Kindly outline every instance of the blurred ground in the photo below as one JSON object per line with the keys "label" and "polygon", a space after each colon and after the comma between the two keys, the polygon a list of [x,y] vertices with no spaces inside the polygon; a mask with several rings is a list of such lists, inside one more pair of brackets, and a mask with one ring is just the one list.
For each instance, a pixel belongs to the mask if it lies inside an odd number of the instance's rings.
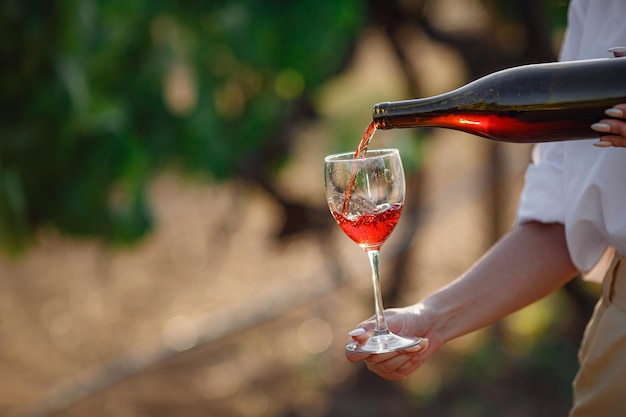
{"label": "blurred ground", "polygon": [[[95,243],[66,239],[47,232],[34,250],[15,263],[5,259],[0,266],[0,369],[0,411],[35,402],[66,381],[73,385],[84,372],[96,369],[137,347],[147,345],[146,349],[182,351],[202,340],[202,334],[220,334],[218,328],[255,319],[222,313],[233,306],[270,316],[268,320],[176,357],[69,408],[61,415],[159,415],[196,415],[172,411],[196,407],[212,410],[208,415],[270,416],[291,408],[303,410],[301,415],[323,415],[325,389],[339,385],[354,376],[355,369],[343,359],[344,336],[356,323],[372,313],[367,265],[362,252],[336,230],[327,241],[313,235],[297,237],[286,243],[276,243],[273,235],[281,218],[265,195],[240,184],[213,186],[186,183],[171,175],[165,175],[154,184],[153,194],[160,227],[146,242],[131,251],[107,249]],[[455,276],[476,257],[483,246],[480,194],[471,198],[473,183],[457,182],[448,190],[432,196],[431,209],[416,245],[415,276],[422,278],[404,298],[408,301]],[[348,277],[346,285],[331,293],[333,272],[322,246],[331,245]],[[472,141],[461,139],[453,146],[441,146],[441,151],[433,151],[432,163],[455,156],[445,154],[463,144],[472,152]],[[290,307],[273,319],[273,309],[284,302],[295,304]],[[445,174],[433,172],[433,181],[443,181]],[[310,187],[317,192],[323,202],[320,187]],[[153,410],[145,414],[136,408]]]}
{"label": "blurred ground", "polygon": [[[357,368],[343,359],[344,335],[373,311],[366,256],[334,226],[329,213],[329,234],[312,232],[280,242],[274,239],[283,215],[273,201],[260,190],[238,182],[218,184],[182,179],[174,173],[165,173],[154,182],[151,193],[158,226],[151,236],[135,248],[110,249],[95,242],[60,237],[53,231],[43,231],[37,245],[21,258],[0,257],[0,415],[117,416],[301,416],[348,415],[358,401],[375,404],[378,396],[395,395],[391,390],[356,399],[349,391],[358,382]],[[426,174],[419,235],[411,249],[411,274],[415,279],[402,297],[409,303],[453,278],[476,259],[488,245],[487,191],[483,187],[486,141],[460,133],[437,131],[425,151]],[[302,128],[294,158],[280,178],[281,186],[302,200],[323,207],[322,156],[335,150],[323,124]],[[396,98],[396,85],[371,84],[369,93],[358,89],[372,74],[356,71],[334,82],[331,92],[322,93],[320,100],[340,107],[344,100],[369,103]],[[506,162],[504,219],[511,225],[529,147],[503,144]],[[457,364],[446,353],[400,385],[419,398],[437,395],[444,374]],[[433,77],[432,89],[442,91],[455,81],[441,65],[450,56],[422,48],[422,65],[442,68],[440,78]],[[402,146],[402,136],[379,132],[372,146]],[[477,334],[452,343],[448,350],[462,355],[481,335]],[[372,406],[367,415],[404,415],[392,407],[410,406],[398,398],[386,402],[392,409],[384,413]],[[383,284],[387,270],[385,255],[393,253],[394,235],[381,254]],[[350,123],[367,126],[370,104],[361,112]],[[368,60],[382,59],[374,54],[363,54],[355,68],[369,68]],[[374,35],[368,42],[379,42]]]}

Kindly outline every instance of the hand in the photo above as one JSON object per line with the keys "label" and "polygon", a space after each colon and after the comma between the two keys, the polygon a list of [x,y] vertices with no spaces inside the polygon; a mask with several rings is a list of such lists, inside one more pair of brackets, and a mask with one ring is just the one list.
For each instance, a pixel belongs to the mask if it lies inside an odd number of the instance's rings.
{"label": "hand", "polygon": [[[397,309],[389,309],[385,311],[386,321],[391,331],[399,335],[423,337],[420,344],[400,351],[381,354],[362,354],[350,352],[346,352],[347,359],[355,363],[363,360],[369,370],[385,379],[392,380],[404,379],[423,364],[427,358],[438,350],[443,343],[434,333],[433,328],[434,320],[428,318],[427,310],[421,303],[413,306]],[[362,343],[366,341],[372,333],[374,328],[374,317],[358,325],[356,329],[351,332],[347,343],[355,341]]]}
{"label": "hand", "polygon": [[620,104],[606,110],[605,113],[613,118],[607,119],[603,119],[591,126],[592,129],[603,134],[598,142],[594,143],[594,146],[601,147],[626,147],[626,103],[624,104]]}

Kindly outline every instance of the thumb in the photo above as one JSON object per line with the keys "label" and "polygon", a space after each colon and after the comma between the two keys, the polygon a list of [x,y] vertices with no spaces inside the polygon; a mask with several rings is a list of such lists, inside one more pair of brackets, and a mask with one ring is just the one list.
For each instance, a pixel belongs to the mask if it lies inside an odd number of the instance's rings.
{"label": "thumb", "polygon": [[353,352],[355,348],[366,343],[370,336],[370,332],[364,328],[358,327],[348,333],[349,338],[346,344],[346,356],[349,361],[355,363],[365,359],[369,356],[369,354]]}
{"label": "thumb", "polygon": [[369,337],[369,333],[366,329],[359,327],[360,328],[356,328],[348,333],[348,334],[354,341],[361,342],[365,342]]}

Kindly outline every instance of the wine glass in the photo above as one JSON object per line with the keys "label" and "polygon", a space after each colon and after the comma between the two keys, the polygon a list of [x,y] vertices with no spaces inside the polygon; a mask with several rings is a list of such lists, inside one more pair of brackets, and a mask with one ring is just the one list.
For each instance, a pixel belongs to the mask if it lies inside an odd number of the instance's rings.
{"label": "wine glass", "polygon": [[394,229],[400,217],[404,202],[405,190],[405,179],[401,158],[397,149],[368,150],[362,157],[357,157],[352,153],[346,153],[330,155],[325,158],[325,171],[324,178],[327,200],[331,213],[342,230],[367,253],[371,267],[375,306],[375,329],[373,335],[364,343],[351,342],[345,347],[349,352],[382,353],[404,349],[419,343],[419,339],[402,337],[391,333],[386,324],[378,271],[379,250]]}

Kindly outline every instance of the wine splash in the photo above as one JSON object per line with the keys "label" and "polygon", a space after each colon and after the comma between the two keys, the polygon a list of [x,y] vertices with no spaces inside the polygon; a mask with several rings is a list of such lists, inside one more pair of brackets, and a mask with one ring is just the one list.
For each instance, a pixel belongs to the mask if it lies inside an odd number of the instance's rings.
{"label": "wine splash", "polygon": [[397,203],[395,204],[387,205],[376,211],[371,213],[365,213],[355,218],[330,210],[336,221],[346,235],[363,248],[379,250],[381,245],[385,242],[397,224],[399,220],[403,206],[402,204]]}

